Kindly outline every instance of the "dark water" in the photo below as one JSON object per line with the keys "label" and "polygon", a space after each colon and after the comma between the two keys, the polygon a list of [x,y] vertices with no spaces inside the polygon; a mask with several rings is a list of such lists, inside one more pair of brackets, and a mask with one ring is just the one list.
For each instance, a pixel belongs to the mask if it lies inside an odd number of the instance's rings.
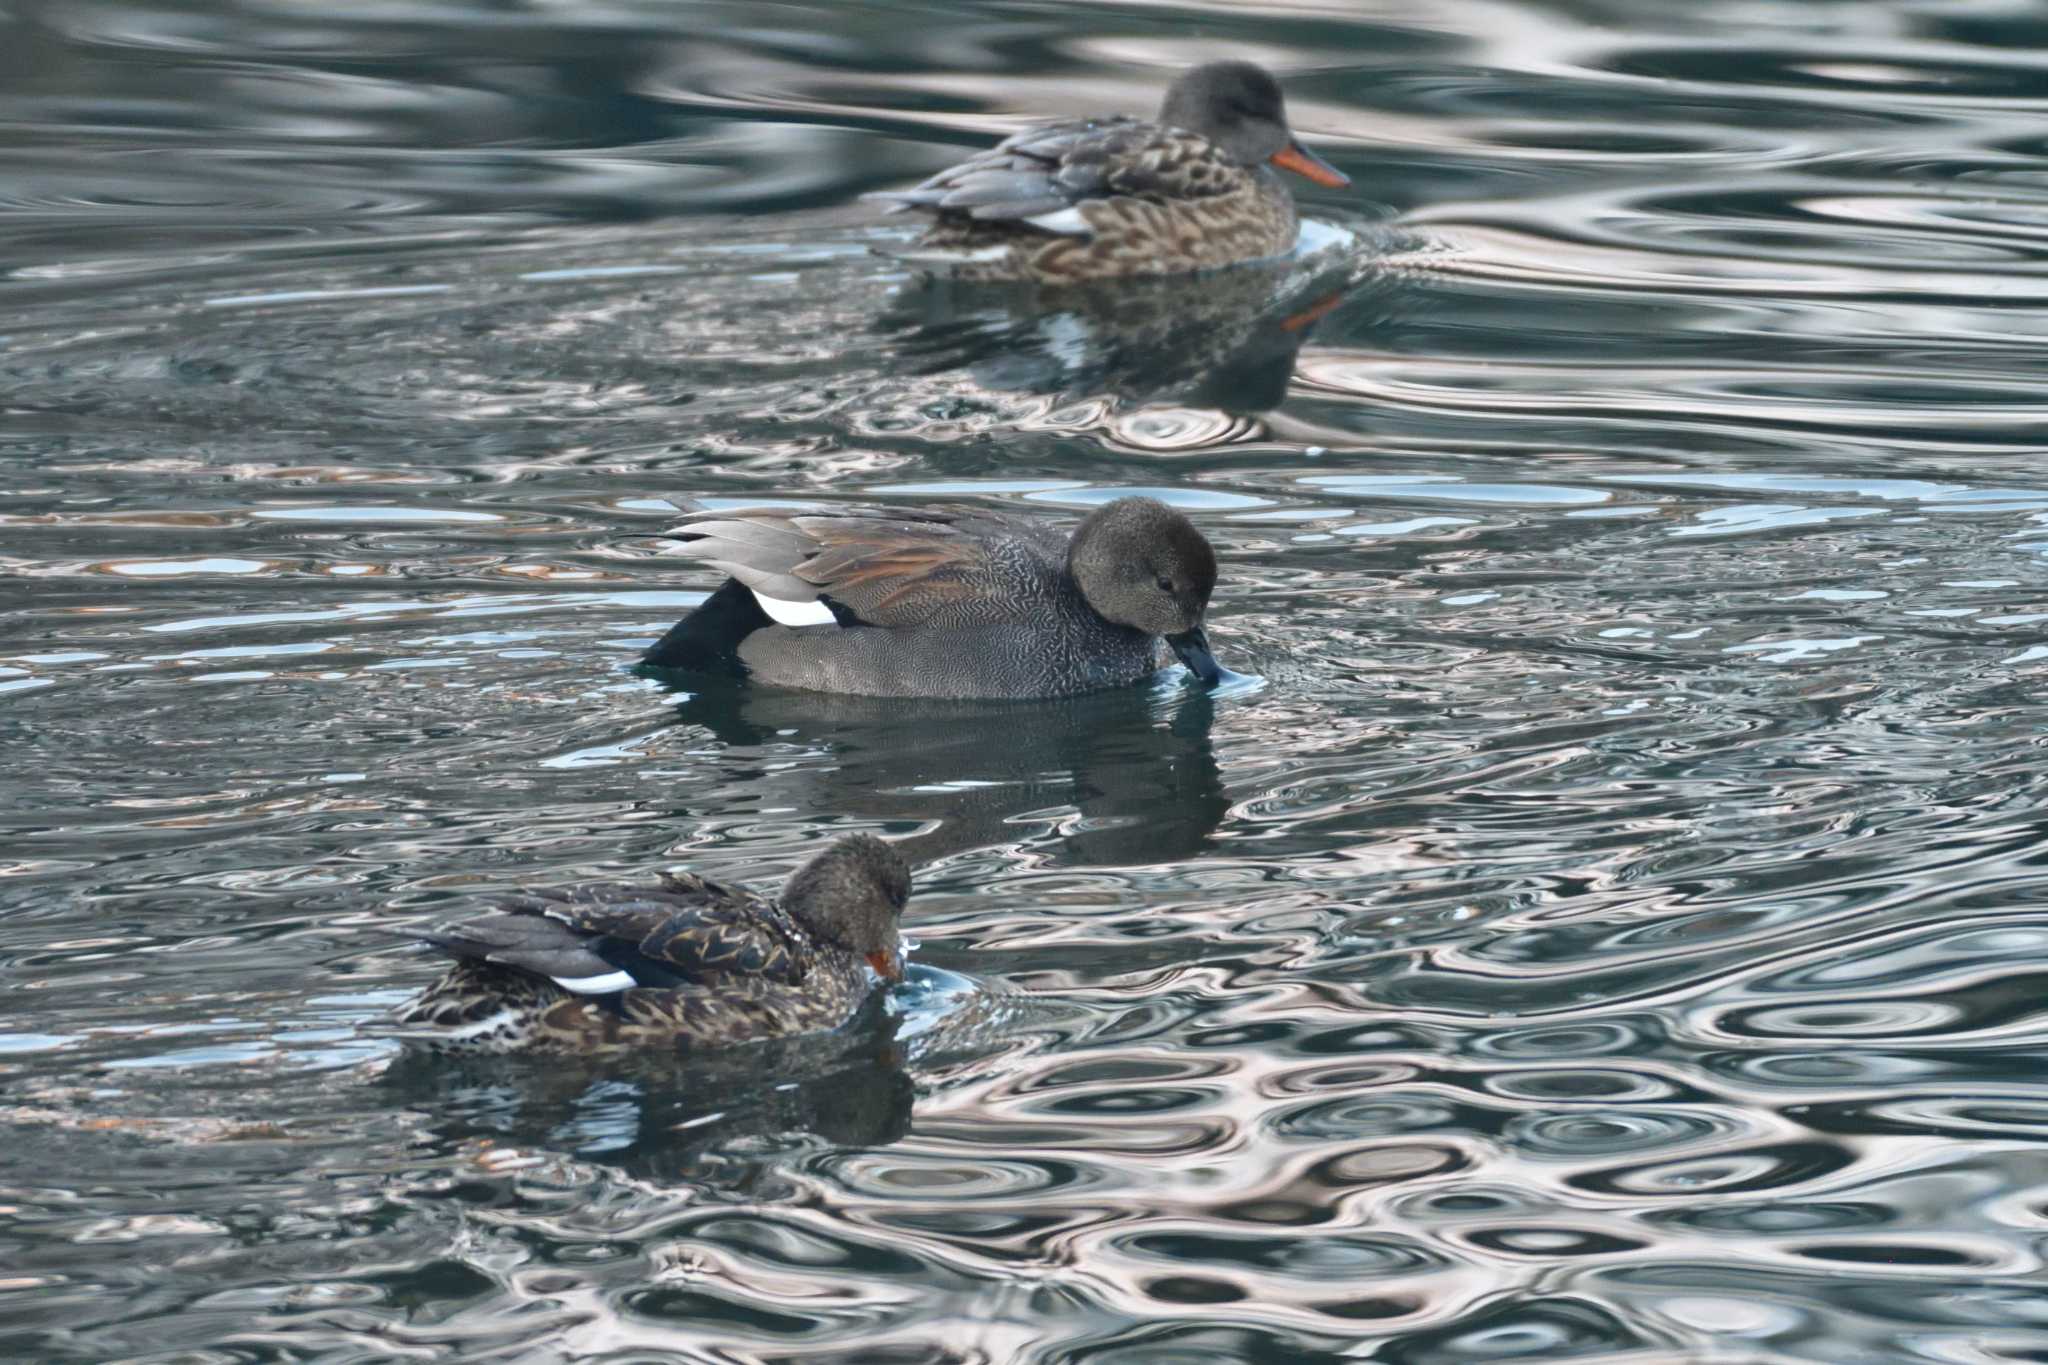
{"label": "dark water", "polygon": [[[0,1119],[0,1357],[34,1360],[1486,1361],[2016,1361],[2048,1359],[2043,677],[2048,677],[2048,15],[2012,0],[1209,6],[19,0],[0,9]],[[629,672],[634,653],[713,583],[660,553],[675,507],[697,499],[989,500],[1064,516],[1130,489],[1188,508],[1226,563],[1211,632],[1225,664],[1260,679],[1206,698],[1170,675],[1151,688],[1043,706],[913,707],[768,693],[677,694]],[[845,1033],[720,1062],[426,1064],[355,1033],[431,977],[405,933],[490,890],[671,865],[773,883],[830,830],[903,838],[918,860],[916,980]],[[1230,50],[1284,70],[1296,123],[1359,187],[1306,197],[1318,234],[1295,260],[1229,283],[1056,311],[916,285],[859,192],[912,179],[1036,112],[1148,107],[1173,69]]]}

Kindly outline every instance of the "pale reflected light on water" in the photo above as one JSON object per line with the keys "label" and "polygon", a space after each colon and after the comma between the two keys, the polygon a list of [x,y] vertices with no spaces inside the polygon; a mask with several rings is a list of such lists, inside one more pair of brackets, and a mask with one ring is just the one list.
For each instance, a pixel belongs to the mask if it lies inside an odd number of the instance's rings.
{"label": "pale reflected light on water", "polygon": [[[2034,1360],[2047,1355],[2043,817],[2048,501],[2039,354],[2048,334],[2048,24],[1998,0],[1610,4],[1578,0],[1317,6],[517,4],[39,1],[0,18],[0,914],[0,1358],[34,1360],[648,1359],[953,1361]],[[1186,508],[1223,555],[1211,637],[1239,684],[1205,695],[1182,679],[1049,705],[917,705],[652,682],[636,654],[715,583],[663,553],[681,506],[981,500],[1063,518],[1129,490]],[[676,866],[773,883],[834,831],[900,838],[918,865],[913,978],[844,1032],[738,1058],[468,1064],[404,1057],[358,1032],[432,977],[408,933],[493,890]],[[1062,302],[923,284],[891,256],[906,231],[856,201],[1044,113],[1151,108],[1172,71],[1229,50],[1282,70],[1296,124],[1360,189],[1304,198],[1315,228],[1294,258],[1203,285]]]}

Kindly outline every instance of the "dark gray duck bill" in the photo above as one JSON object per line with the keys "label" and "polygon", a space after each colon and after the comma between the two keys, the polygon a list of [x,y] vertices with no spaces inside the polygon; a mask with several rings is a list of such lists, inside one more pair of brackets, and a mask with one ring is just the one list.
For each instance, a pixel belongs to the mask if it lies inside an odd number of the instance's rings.
{"label": "dark gray duck bill", "polygon": [[1211,652],[1204,628],[1197,626],[1186,631],[1165,637],[1178,658],[1204,685],[1213,686],[1222,680],[1223,673]]}

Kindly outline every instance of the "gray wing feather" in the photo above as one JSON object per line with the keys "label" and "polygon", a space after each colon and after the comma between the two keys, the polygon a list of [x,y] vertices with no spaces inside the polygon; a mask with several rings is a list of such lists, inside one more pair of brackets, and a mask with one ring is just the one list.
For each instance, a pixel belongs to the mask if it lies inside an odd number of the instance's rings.
{"label": "gray wing feather", "polygon": [[732,576],[752,590],[781,601],[810,602],[819,598],[818,587],[794,575],[793,570],[816,550],[816,543],[787,516],[759,515],[691,522],[674,529],[670,535],[689,544],[692,555]]}
{"label": "gray wing feather", "polygon": [[1048,196],[1043,198],[1018,200],[979,206],[970,210],[970,216],[980,220],[1005,220],[1024,219],[1073,207],[1066,199],[1054,196]]}
{"label": "gray wing feather", "polygon": [[1059,196],[1049,194],[1053,183],[1042,166],[1024,170],[1001,166],[971,172],[954,178],[948,190],[938,202],[943,208],[965,210],[1012,205],[1025,201]]}
{"label": "gray wing feather", "polygon": [[917,209],[933,213],[964,213],[981,220],[1010,220],[1069,207],[1072,201],[1056,179],[1053,165],[1002,155],[1000,149],[948,170],[913,189],[874,197],[890,199],[898,209]]}
{"label": "gray wing feather", "polygon": [[1026,129],[994,147],[942,171],[909,190],[877,193],[870,197],[891,202],[893,211],[916,209],[933,213],[962,213],[981,221],[1015,221],[1058,211],[1114,192],[1107,179],[1104,153],[1140,126],[1139,121],[1122,117],[1067,122]]}
{"label": "gray wing feather", "polygon": [[456,957],[494,962],[548,977],[585,978],[614,972],[615,966],[585,947],[586,936],[554,920],[533,914],[493,914],[449,925],[424,936],[427,942]]}

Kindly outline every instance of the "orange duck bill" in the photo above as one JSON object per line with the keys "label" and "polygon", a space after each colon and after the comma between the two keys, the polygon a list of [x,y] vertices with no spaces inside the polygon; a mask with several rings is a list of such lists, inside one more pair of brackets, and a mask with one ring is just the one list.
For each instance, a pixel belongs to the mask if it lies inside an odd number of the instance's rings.
{"label": "orange duck bill", "polygon": [[902,980],[904,974],[901,956],[897,952],[890,950],[880,950],[866,954],[866,961],[885,982],[897,982]]}
{"label": "orange duck bill", "polygon": [[1269,158],[1271,164],[1302,176],[1316,184],[1330,188],[1346,188],[1351,183],[1348,177],[1295,140]]}

